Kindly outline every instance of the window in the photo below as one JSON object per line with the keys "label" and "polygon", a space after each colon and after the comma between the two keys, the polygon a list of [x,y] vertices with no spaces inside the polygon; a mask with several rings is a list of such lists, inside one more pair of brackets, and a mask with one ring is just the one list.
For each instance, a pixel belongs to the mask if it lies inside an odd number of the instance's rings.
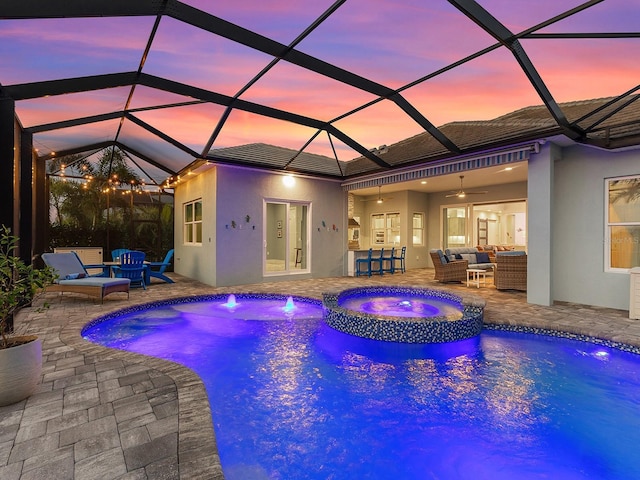
{"label": "window", "polygon": [[197,200],[195,201],[184,204],[184,244],[202,244],[202,200]]}
{"label": "window", "polygon": [[394,245],[400,243],[400,213],[385,213],[383,214],[373,214],[371,217],[371,237],[373,245]]}
{"label": "window", "polygon": [[631,267],[640,266],[640,176],[606,179],[606,201],[608,205],[606,218],[605,269],[612,271],[628,271]]}
{"label": "window", "polygon": [[413,213],[413,219],[412,223],[413,227],[412,234],[412,244],[415,246],[424,246],[424,213]]}

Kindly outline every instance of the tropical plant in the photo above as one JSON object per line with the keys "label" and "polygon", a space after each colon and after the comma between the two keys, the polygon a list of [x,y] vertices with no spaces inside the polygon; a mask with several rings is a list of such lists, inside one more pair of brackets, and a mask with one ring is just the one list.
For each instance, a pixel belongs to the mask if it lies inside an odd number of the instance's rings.
{"label": "tropical plant", "polygon": [[0,349],[5,349],[20,344],[10,336],[13,316],[20,308],[30,305],[35,298],[44,291],[45,287],[55,279],[54,271],[48,267],[37,269],[32,265],[28,265],[19,257],[15,255],[19,239],[11,234],[10,228],[2,224],[0,232]]}
{"label": "tropical plant", "polygon": [[106,253],[115,248],[125,247],[145,250],[150,260],[162,260],[166,251],[173,247],[173,206],[166,203],[166,194],[158,192],[157,197],[145,189],[143,182],[129,165],[126,154],[114,146],[104,150],[93,159],[76,155],[55,158],[48,163],[51,216],[49,234],[50,247],[88,246],[103,247]]}

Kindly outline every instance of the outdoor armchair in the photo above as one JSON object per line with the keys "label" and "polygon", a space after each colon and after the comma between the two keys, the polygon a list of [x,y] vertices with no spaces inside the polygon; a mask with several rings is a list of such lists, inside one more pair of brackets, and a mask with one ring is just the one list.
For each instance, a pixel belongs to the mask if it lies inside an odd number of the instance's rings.
{"label": "outdoor armchair", "polygon": [[149,270],[148,272],[149,276],[153,278],[157,278],[164,281],[168,283],[175,283],[172,279],[164,275],[165,270],[171,264],[171,260],[174,254],[174,249],[170,249],[162,262],[150,262],[148,265]]}
{"label": "outdoor armchair", "polygon": [[139,251],[127,251],[120,256],[120,265],[114,266],[113,269],[114,275],[119,278],[126,278],[130,280],[132,286],[142,286],[142,288],[146,290],[145,272],[149,266],[144,264],[146,253]]}
{"label": "outdoor armchair", "polygon": [[131,250],[123,248],[122,248],[118,249],[116,249],[111,251],[112,261],[117,262],[122,255],[127,252]]}
{"label": "outdoor armchair", "polygon": [[508,252],[497,252],[496,257],[496,265],[494,281],[496,289],[501,290],[514,290],[527,291],[527,257],[526,252],[510,251]]}
{"label": "outdoor armchair", "polygon": [[441,250],[431,250],[430,254],[435,270],[435,280],[445,283],[448,282],[461,282],[466,281],[466,271],[468,267],[468,260],[462,260],[448,261]]}

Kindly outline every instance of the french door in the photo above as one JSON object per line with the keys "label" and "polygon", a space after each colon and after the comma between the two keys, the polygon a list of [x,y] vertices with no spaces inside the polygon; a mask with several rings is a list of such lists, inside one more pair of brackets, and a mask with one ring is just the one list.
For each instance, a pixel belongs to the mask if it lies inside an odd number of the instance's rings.
{"label": "french door", "polygon": [[266,276],[287,274],[301,272],[308,272],[310,268],[309,259],[309,240],[310,236],[309,227],[310,206],[308,203],[280,201],[265,201],[264,206],[265,227],[264,232],[264,260],[263,271]]}

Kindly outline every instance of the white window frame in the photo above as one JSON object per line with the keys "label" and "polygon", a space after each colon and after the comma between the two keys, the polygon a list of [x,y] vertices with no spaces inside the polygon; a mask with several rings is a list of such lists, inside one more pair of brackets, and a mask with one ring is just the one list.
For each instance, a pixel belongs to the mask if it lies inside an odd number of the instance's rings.
{"label": "white window frame", "polygon": [[[202,245],[202,198],[183,203],[183,243],[186,245]],[[196,204],[200,205],[201,218],[197,221],[196,217]],[[192,219],[187,219],[187,210],[188,206],[192,206]],[[198,224],[200,227],[200,241],[197,241]],[[189,234],[191,231],[191,237]]]}
{"label": "white window frame", "polygon": [[605,236],[604,241],[604,257],[605,263],[604,268],[605,272],[614,273],[629,273],[633,265],[627,268],[611,267],[612,253],[612,249],[614,242],[612,228],[617,226],[630,227],[628,226],[640,228],[640,220],[629,222],[621,222],[611,221],[610,217],[610,206],[609,202],[610,188],[613,182],[617,182],[623,180],[635,180],[640,181],[640,175],[633,175],[629,176],[605,178],[604,195],[605,216],[604,232]]}
{"label": "white window frame", "polygon": [[[387,246],[396,245],[401,243],[401,216],[399,212],[386,212],[384,213],[373,213],[370,218],[371,232],[371,246]],[[376,219],[382,220],[382,226],[376,226]],[[396,217],[398,222],[397,226],[390,225]],[[398,236],[398,241],[394,243],[394,236]]]}
{"label": "white window frame", "polygon": [[[412,212],[412,246],[425,246],[425,231],[424,226],[425,218],[425,214],[421,212]],[[420,239],[420,242],[415,242],[416,237],[417,232]],[[420,226],[416,228],[416,219],[419,219]]]}

